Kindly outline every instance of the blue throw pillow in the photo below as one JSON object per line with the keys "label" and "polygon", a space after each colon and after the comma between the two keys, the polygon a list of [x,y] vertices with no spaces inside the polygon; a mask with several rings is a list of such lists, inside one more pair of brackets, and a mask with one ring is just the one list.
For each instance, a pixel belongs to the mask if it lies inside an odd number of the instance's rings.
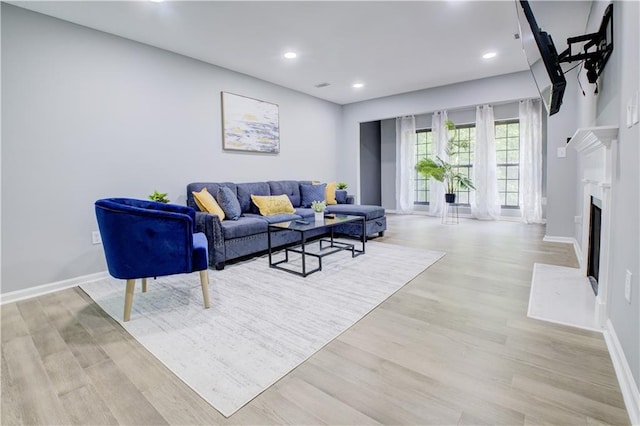
{"label": "blue throw pillow", "polygon": [[221,185],[216,196],[218,203],[224,212],[226,218],[233,220],[238,220],[241,215],[241,209],[240,204],[235,193],[229,188]]}
{"label": "blue throw pillow", "polygon": [[301,197],[301,207],[311,207],[312,201],[325,201],[325,196],[326,184],[312,185],[302,184],[300,185]]}

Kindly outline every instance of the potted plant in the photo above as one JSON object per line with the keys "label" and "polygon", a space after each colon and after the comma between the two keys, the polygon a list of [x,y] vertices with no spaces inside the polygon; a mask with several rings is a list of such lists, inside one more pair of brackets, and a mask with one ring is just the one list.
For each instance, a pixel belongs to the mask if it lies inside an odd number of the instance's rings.
{"label": "potted plant", "polygon": [[156,202],[165,203],[169,203],[170,201],[167,197],[168,193],[160,193],[156,190],[154,190],[154,192],[148,196],[149,199]]}
{"label": "potted plant", "polygon": [[324,221],[324,212],[326,208],[326,202],[324,201],[313,201],[311,205],[312,210],[314,210],[315,216],[315,222],[320,221],[320,222]]}
{"label": "potted plant", "polygon": [[[448,142],[445,150],[447,157],[452,162],[443,160],[441,157],[437,156],[433,159],[429,158],[424,158],[419,161],[415,167],[416,171],[426,178],[432,178],[444,184],[445,188],[445,202],[450,203],[455,203],[455,193],[459,188],[471,189],[475,189],[475,187],[469,178],[455,169],[458,162],[457,152],[461,149],[468,149],[468,141],[461,141],[451,137]],[[445,124],[448,131],[455,130],[455,124],[450,120],[446,120]]]}
{"label": "potted plant", "polygon": [[345,182],[340,181],[336,185],[336,199],[338,203],[345,203],[347,198],[347,193],[346,188],[347,190],[348,184]]}

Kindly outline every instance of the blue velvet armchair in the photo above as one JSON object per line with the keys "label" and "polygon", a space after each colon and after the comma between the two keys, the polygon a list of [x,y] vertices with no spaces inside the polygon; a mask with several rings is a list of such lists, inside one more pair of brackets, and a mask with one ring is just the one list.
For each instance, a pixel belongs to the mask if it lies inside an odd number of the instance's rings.
{"label": "blue velvet armchair", "polygon": [[194,233],[195,212],[191,207],[125,198],[111,198],[95,201],[95,210],[109,272],[113,277],[126,280],[126,288],[124,314],[124,321],[129,321],[136,279],[142,279],[142,291],[146,292],[146,278],[199,271],[205,308],[209,308],[207,239],[203,233]]}

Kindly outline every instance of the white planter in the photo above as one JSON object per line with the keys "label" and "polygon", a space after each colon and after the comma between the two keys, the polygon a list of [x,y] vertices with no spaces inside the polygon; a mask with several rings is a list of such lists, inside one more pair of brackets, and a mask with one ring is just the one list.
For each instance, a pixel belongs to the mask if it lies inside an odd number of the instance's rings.
{"label": "white planter", "polygon": [[315,216],[315,221],[318,222],[324,222],[324,212],[314,212]]}

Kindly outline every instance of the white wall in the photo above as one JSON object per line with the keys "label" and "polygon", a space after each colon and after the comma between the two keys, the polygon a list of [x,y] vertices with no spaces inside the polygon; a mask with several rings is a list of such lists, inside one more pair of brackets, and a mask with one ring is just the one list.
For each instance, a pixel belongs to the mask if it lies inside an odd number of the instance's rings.
{"label": "white wall", "polygon": [[531,74],[527,71],[440,87],[345,105],[343,109],[343,134],[341,151],[343,155],[338,160],[338,169],[349,174],[344,178],[350,182],[356,182],[359,188],[359,123],[364,122],[398,117],[404,115],[417,115],[440,110],[453,110],[483,104],[496,104],[538,96]]}
{"label": "white wall", "polygon": [[[640,69],[639,62],[640,42],[640,2],[614,2],[614,51],[599,81],[600,91],[597,100],[596,126],[619,125],[618,142],[618,150],[615,160],[616,175],[613,182],[611,257],[608,300],[609,304],[608,312],[627,359],[636,384],[640,386],[640,202],[640,127],[639,123],[630,128],[626,126],[626,102],[640,90]],[[589,27],[590,31],[597,29],[608,2],[597,1],[593,3]],[[624,297],[625,274],[628,269],[632,274],[632,302],[628,303]]]}
{"label": "white wall", "polygon": [[[305,179],[334,180],[338,178],[336,165],[337,143],[341,136],[342,107],[240,74],[152,47],[52,18],[2,3],[2,293],[54,282],[106,270],[102,247],[91,245],[91,231],[98,229],[92,204],[100,197],[119,196],[144,198],[155,189],[168,193],[172,201],[184,204],[186,184],[192,181],[243,181],[277,179]],[[281,151],[277,156],[222,151],[220,91],[227,91],[276,103],[280,109]]]}

